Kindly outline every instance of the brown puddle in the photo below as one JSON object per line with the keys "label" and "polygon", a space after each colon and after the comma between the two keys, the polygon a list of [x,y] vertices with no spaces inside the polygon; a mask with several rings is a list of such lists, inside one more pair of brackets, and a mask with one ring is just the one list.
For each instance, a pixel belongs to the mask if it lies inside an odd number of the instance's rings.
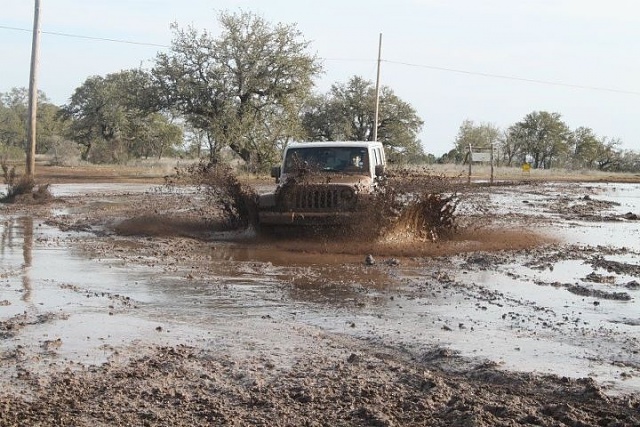
{"label": "brown puddle", "polygon": [[201,219],[155,215],[147,215],[121,221],[113,229],[117,234],[125,236],[178,237],[190,237],[198,240],[214,242],[220,240],[251,246],[250,255],[245,259],[279,263],[299,260],[304,263],[330,263],[355,262],[369,254],[381,257],[402,257],[406,258],[448,256],[463,252],[484,251],[520,250],[557,242],[556,240],[546,235],[529,230],[520,229],[460,228],[435,241],[412,236],[407,233],[391,234],[372,241],[359,239],[359,233],[346,230],[328,230],[325,234],[320,230],[310,235],[305,233],[300,234],[301,230],[292,228],[288,236],[281,235],[276,236],[240,231],[221,233],[224,228],[223,224]]}
{"label": "brown puddle", "polygon": [[[3,231],[3,260],[11,269],[4,284],[9,291],[3,310],[4,315],[30,313],[26,323],[19,316],[8,322],[27,324],[20,334],[39,358],[43,348],[56,356],[101,361],[112,354],[101,346],[117,348],[142,341],[223,343],[236,352],[254,346],[289,348],[296,331],[308,330],[368,337],[405,348],[431,343],[504,363],[509,369],[535,369],[571,376],[593,373],[601,378],[619,380],[621,374],[606,372],[613,352],[626,355],[613,361],[626,363],[626,384],[638,384],[637,356],[631,353],[637,340],[636,302],[604,299],[597,292],[579,296],[563,283],[579,282],[593,272],[604,275],[602,270],[583,264],[601,251],[601,247],[572,249],[582,255],[578,258],[546,259],[551,252],[566,252],[567,246],[545,248],[555,240],[541,232],[523,229],[536,224],[535,220],[514,222],[502,228],[464,226],[436,240],[399,233],[376,240],[363,240],[358,234],[328,233],[266,235],[250,230],[234,230],[220,221],[208,221],[201,211],[178,210],[181,206],[165,201],[165,215],[158,205],[163,197],[148,200],[155,213],[144,213],[145,209],[114,213],[104,207],[105,224],[129,215],[105,233],[79,234],[59,228],[7,218]],[[601,245],[617,245],[623,238],[609,239],[604,231],[617,229],[615,236],[629,236],[635,223],[609,223],[592,227],[566,228],[566,222],[544,223],[550,234],[561,235],[557,230],[586,232]],[[634,253],[607,257],[609,267],[613,262],[638,263]],[[89,203],[91,216],[76,210],[67,221],[94,219],[96,206]],[[507,256],[464,255],[476,251],[492,252],[509,251]],[[588,291],[612,284],[580,284]],[[617,277],[618,288],[635,278]],[[375,265],[365,265],[366,255],[373,255]],[[20,341],[5,341],[9,352]],[[568,359],[574,368],[565,371],[562,367]],[[521,195],[514,190],[503,197],[512,198]],[[634,299],[638,292],[629,288],[628,293]],[[141,200],[131,195],[132,206]],[[48,342],[62,343],[55,349]],[[281,331],[277,338],[270,333]]]}

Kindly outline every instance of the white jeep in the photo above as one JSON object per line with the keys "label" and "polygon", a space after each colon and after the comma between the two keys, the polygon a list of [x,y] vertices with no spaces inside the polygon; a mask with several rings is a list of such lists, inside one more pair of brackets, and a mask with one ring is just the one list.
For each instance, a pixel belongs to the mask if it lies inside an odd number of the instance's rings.
{"label": "white jeep", "polygon": [[284,150],[282,164],[271,169],[271,176],[276,178],[277,186],[275,192],[261,195],[258,202],[258,220],[261,225],[321,225],[344,224],[352,220],[365,199],[371,196],[380,179],[384,175],[386,162],[383,146],[378,142],[331,141],[323,142],[290,143]]}

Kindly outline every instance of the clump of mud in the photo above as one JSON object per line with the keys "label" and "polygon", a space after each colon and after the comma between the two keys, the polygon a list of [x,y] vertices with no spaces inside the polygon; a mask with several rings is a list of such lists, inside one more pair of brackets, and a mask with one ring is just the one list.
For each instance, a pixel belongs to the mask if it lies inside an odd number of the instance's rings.
{"label": "clump of mud", "polygon": [[255,225],[257,221],[257,195],[251,187],[240,182],[230,167],[226,165],[202,162],[182,168],[176,168],[176,175],[166,178],[166,186],[171,187],[177,185],[195,185],[203,196],[207,199],[207,203],[212,209],[212,215],[222,216],[228,229],[236,229]]}
{"label": "clump of mud", "polygon": [[5,183],[7,186],[7,194],[0,197],[0,203],[42,204],[52,201],[54,198],[49,189],[49,184],[37,185],[33,179],[26,175],[21,175],[17,174],[14,167],[9,167],[5,160],[1,160],[1,166]]}
{"label": "clump of mud", "polygon": [[414,239],[435,241],[444,237],[449,237],[455,232],[457,227],[455,214],[459,201],[459,197],[450,179],[440,176],[435,176],[428,173],[419,173],[404,171],[398,171],[381,180],[373,202],[374,214],[380,232],[379,237],[388,238],[400,237]]}

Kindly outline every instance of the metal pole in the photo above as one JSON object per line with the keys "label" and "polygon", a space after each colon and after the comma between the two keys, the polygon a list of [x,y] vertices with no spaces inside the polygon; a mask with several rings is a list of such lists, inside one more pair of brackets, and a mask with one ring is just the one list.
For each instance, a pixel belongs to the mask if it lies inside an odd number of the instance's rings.
{"label": "metal pole", "polygon": [[35,171],[36,131],[37,99],[38,95],[37,80],[37,74],[39,50],[40,26],[39,22],[40,12],[40,0],[35,0],[33,32],[29,86],[28,115],[29,115],[27,133],[27,153],[26,174],[29,178],[33,179]]}
{"label": "metal pole", "polygon": [[373,136],[373,141],[376,142],[377,140],[378,129],[379,117],[379,101],[380,79],[381,58],[382,40],[382,33],[380,33],[379,36],[378,63],[377,61],[377,74],[375,92],[375,111],[374,115]]}

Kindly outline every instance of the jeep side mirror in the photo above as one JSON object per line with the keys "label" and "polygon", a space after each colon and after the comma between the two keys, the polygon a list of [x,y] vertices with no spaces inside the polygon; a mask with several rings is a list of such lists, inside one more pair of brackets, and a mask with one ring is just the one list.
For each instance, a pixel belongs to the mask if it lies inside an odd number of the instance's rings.
{"label": "jeep side mirror", "polygon": [[281,166],[275,166],[271,168],[271,177],[275,178],[277,182],[279,180],[281,173]]}
{"label": "jeep side mirror", "polygon": [[385,166],[383,165],[376,165],[375,168],[375,175],[378,177],[384,176],[385,172]]}

